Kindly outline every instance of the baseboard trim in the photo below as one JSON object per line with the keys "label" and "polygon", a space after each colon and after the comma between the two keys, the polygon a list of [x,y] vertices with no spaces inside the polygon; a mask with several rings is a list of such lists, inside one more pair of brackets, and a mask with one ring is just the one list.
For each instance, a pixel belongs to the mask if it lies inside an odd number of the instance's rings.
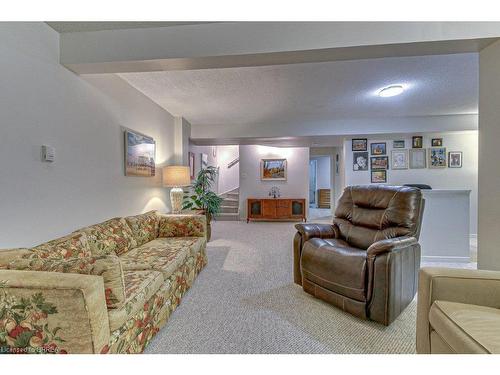
{"label": "baseboard trim", "polygon": [[446,256],[422,256],[422,261],[429,262],[451,263],[467,263],[471,262],[471,261],[470,257],[466,257]]}

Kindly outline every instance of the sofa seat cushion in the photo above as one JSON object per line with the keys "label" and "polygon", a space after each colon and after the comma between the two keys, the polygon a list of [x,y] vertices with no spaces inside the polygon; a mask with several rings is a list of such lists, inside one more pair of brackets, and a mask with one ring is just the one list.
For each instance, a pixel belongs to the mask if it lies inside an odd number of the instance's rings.
{"label": "sofa seat cushion", "polygon": [[301,259],[301,267],[303,277],[312,282],[326,289],[362,302],[366,301],[367,256],[366,251],[351,247],[348,243],[340,239],[325,239],[313,238],[305,243],[303,249]]}
{"label": "sofa seat cushion", "polygon": [[42,244],[32,248],[31,253],[23,256],[25,258],[61,259],[80,258],[90,257],[92,255],[86,234],[82,232],[76,232],[71,234]]}
{"label": "sofa seat cushion", "polygon": [[160,218],[156,211],[151,211],[146,213],[138,215],[126,217],[125,219],[127,223],[131,229],[138,246],[140,246],[157,238],[159,229],[159,220]]}
{"label": "sofa seat cushion", "polygon": [[[429,321],[433,329],[438,336],[443,341],[456,353],[500,353],[500,309],[488,307],[437,300],[432,305],[429,314]],[[431,345],[431,353],[433,349]]]}
{"label": "sofa seat cushion", "polygon": [[171,276],[180,265],[184,262],[186,258],[199,249],[204,245],[203,238],[158,238],[130,251],[120,257],[124,268],[128,270],[152,270],[161,271],[166,279]]}
{"label": "sofa seat cushion", "polygon": [[124,253],[137,246],[137,243],[130,228],[124,218],[114,218],[101,223],[78,230],[87,234],[88,241],[92,254],[96,256],[114,254],[119,255]]}
{"label": "sofa seat cushion", "polygon": [[161,272],[151,271],[124,271],[125,291],[125,303],[118,309],[109,310],[108,313],[111,332],[121,327],[125,322],[139,311],[145,308],[145,303],[161,288],[164,283],[164,280]]}

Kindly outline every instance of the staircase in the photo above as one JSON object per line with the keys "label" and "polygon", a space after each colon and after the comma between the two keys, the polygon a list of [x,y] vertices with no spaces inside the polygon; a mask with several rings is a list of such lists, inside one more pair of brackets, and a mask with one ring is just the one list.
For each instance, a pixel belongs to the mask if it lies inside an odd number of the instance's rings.
{"label": "staircase", "polygon": [[221,196],[224,199],[221,205],[221,213],[215,216],[215,220],[228,221],[240,221],[239,212],[239,188],[234,189],[221,195]]}

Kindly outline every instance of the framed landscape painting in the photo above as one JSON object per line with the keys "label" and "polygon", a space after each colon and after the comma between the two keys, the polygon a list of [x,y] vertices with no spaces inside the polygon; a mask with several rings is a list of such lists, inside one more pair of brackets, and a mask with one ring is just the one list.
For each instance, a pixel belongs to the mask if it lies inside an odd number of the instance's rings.
{"label": "framed landscape painting", "polygon": [[374,170],[376,171],[371,171],[371,183],[386,183],[387,181],[387,171],[385,170]]}
{"label": "framed landscape painting", "polygon": [[394,140],[393,143],[393,148],[405,148],[405,140]]}
{"label": "framed landscape painting", "polygon": [[447,164],[446,152],[446,148],[442,147],[434,147],[428,149],[429,163],[429,168],[446,168]]}
{"label": "framed landscape painting", "polygon": [[352,139],[352,151],[367,151],[367,139],[365,138],[361,138],[363,139]]}
{"label": "framed landscape painting", "polygon": [[388,157],[386,156],[377,156],[375,157],[371,157],[370,159],[371,169],[374,170],[387,170],[388,168]]}
{"label": "framed landscape painting", "polygon": [[129,176],[150,177],[155,176],[155,153],[156,145],[153,138],[131,130],[125,130],[125,175]]}
{"label": "framed landscape painting", "polygon": [[261,159],[261,180],[287,180],[287,159]]}
{"label": "framed landscape painting", "polygon": [[386,153],[386,143],[384,142],[380,142],[382,143],[372,143],[370,144],[371,150],[371,154],[374,155],[385,155]]}

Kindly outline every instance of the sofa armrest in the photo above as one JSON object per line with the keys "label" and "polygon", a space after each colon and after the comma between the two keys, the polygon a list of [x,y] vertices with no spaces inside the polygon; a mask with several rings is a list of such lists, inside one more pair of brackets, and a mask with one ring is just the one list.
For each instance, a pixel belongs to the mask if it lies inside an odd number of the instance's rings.
{"label": "sofa armrest", "polygon": [[108,317],[105,301],[103,280],[100,276],[33,271],[0,270],[0,352],[25,353],[99,353],[104,346],[109,343],[110,335]]}
{"label": "sofa armrest", "polygon": [[430,354],[430,334],[429,311],[435,300],[440,300],[477,305],[496,308],[500,308],[500,272],[496,271],[473,270],[442,268],[422,268],[420,271],[417,310],[417,330],[416,334],[417,340],[417,353]]}
{"label": "sofa armrest", "polygon": [[367,249],[367,254],[368,258],[377,256],[377,255],[389,252],[401,250],[408,247],[412,246],[418,243],[418,241],[415,237],[407,236],[402,236],[393,238],[381,240],[374,243]]}
{"label": "sofa armrest", "polygon": [[111,309],[120,307],[125,302],[125,289],[123,271],[119,258],[115,255],[109,255],[107,256],[87,257],[77,258],[59,259],[41,258],[37,257],[25,259],[18,258],[12,261],[7,265],[7,269],[23,271],[40,271],[60,273],[69,273],[87,275],[101,276],[104,284],[105,297],[106,305]]}
{"label": "sofa armrest", "polygon": [[207,226],[206,217],[203,215],[179,214],[177,215],[160,215],[159,228],[159,237],[207,237]]}

